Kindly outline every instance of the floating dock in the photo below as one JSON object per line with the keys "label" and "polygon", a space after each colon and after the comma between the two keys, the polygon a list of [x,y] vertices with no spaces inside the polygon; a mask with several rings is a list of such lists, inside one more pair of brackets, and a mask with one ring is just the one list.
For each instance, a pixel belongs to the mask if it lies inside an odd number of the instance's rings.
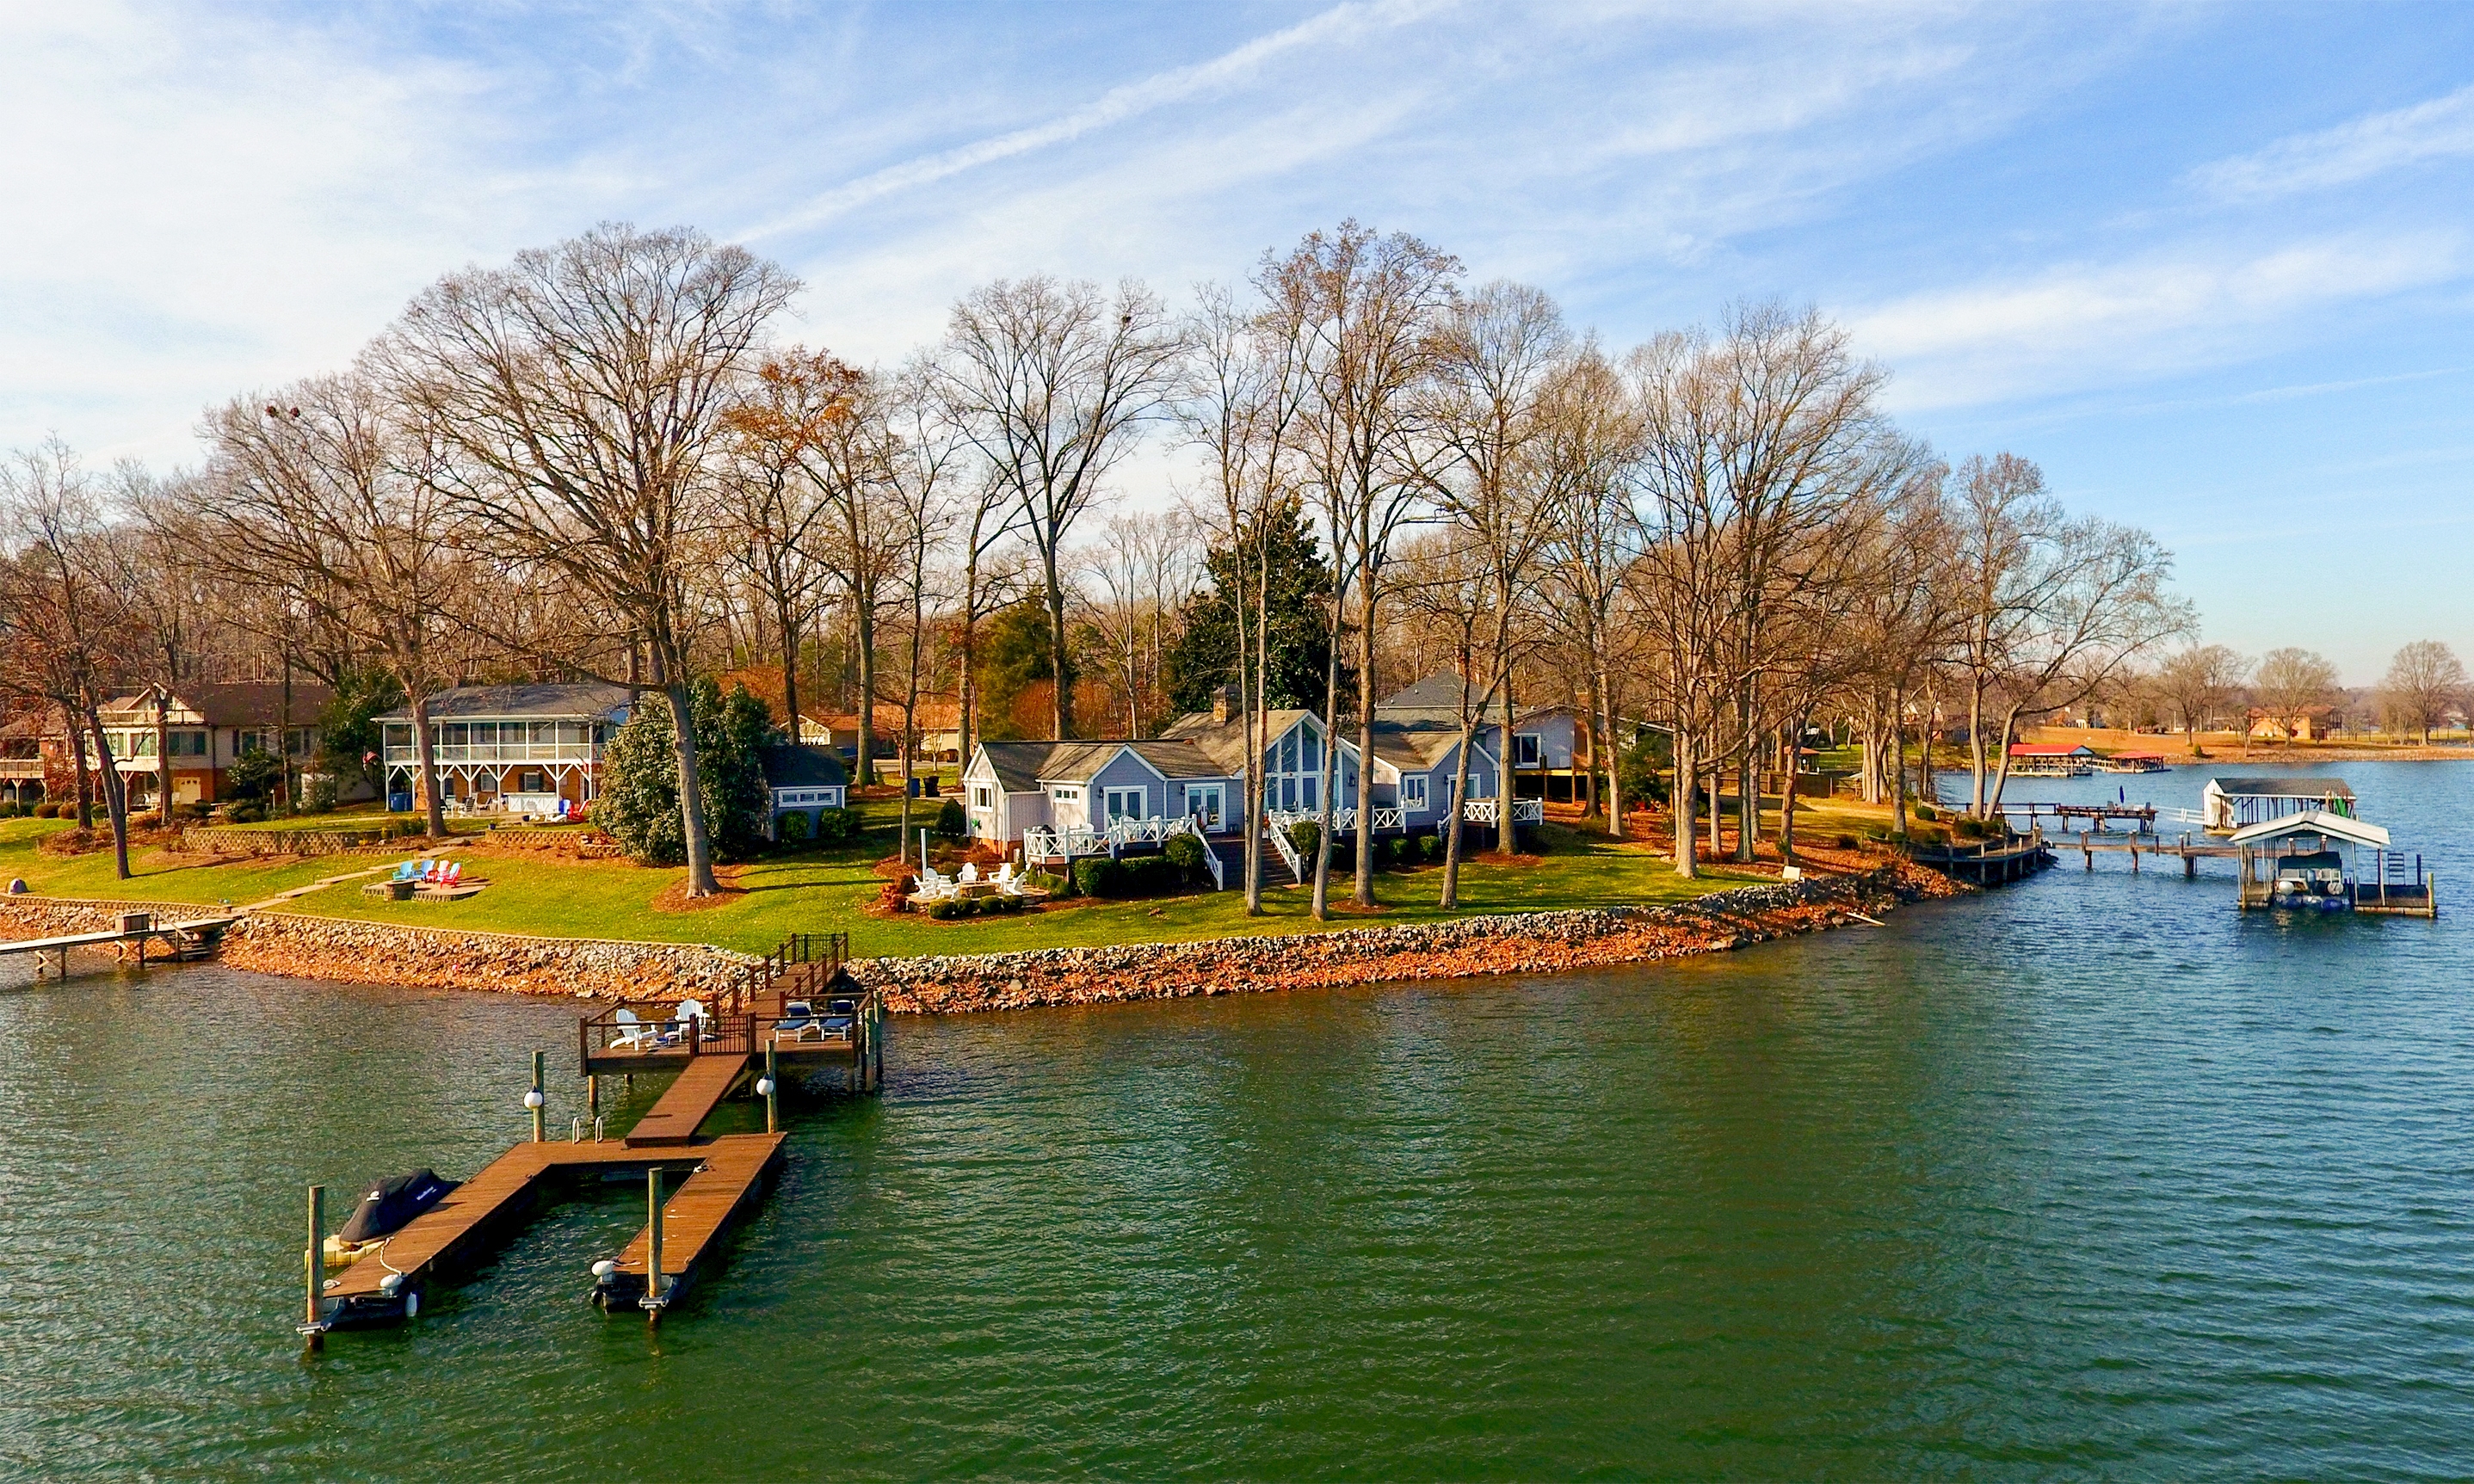
{"label": "floating dock", "polygon": [[[787,1137],[779,1132],[775,1078],[782,1069],[843,1068],[851,1091],[874,1090],[882,1077],[882,1008],[873,993],[850,986],[840,977],[848,944],[842,935],[802,935],[755,967],[710,1009],[691,999],[667,1009],[624,1007],[579,1022],[579,1059],[594,1117],[591,1137],[578,1118],[567,1142],[546,1138],[541,1053],[534,1054],[534,1138],[518,1144],[330,1279],[323,1277],[323,1191],[312,1187],[303,1332],[314,1349],[330,1329],[390,1323],[418,1316],[425,1291],[473,1270],[543,1205],[573,1184],[643,1172],[648,1184],[647,1227],[614,1258],[593,1264],[594,1301],[606,1308],[631,1301],[654,1319],[717,1261],[730,1231],[758,1209],[780,1170]],[[675,1071],[671,1085],[622,1138],[604,1138],[599,1130],[599,1077]],[[728,1097],[751,1085],[766,1102],[766,1133],[705,1137],[700,1128]],[[666,1194],[667,1176],[687,1177]]]}
{"label": "floating dock", "polygon": [[1911,861],[1982,887],[2008,884],[2025,878],[2052,865],[2055,859],[2039,826],[2024,841],[1985,841],[1970,846],[1910,846],[1908,852]]}

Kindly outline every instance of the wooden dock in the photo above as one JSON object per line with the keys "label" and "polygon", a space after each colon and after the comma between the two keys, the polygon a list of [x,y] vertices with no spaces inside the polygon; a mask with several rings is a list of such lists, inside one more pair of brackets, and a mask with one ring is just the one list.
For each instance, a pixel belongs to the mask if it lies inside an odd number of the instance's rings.
{"label": "wooden dock", "polygon": [[[391,1323],[417,1316],[428,1288],[473,1270],[546,1201],[575,1183],[643,1172],[648,1182],[647,1226],[617,1257],[593,1264],[595,1301],[606,1306],[631,1299],[654,1319],[718,1258],[730,1229],[757,1209],[779,1171],[786,1136],[777,1131],[772,1083],[755,1082],[766,1101],[767,1133],[702,1137],[700,1127],[734,1091],[780,1066],[845,1065],[852,1090],[870,1090],[882,1083],[882,1010],[874,995],[840,979],[845,938],[794,939],[716,1003],[723,1017],[663,1017],[674,1036],[605,1016],[581,1022],[580,1058],[595,1110],[600,1074],[675,1071],[671,1084],[623,1138],[583,1137],[581,1119],[566,1143],[544,1138],[543,1100],[535,1095],[535,1138],[516,1145],[334,1278],[322,1279],[324,1234],[318,1190],[312,1190],[312,1238],[304,1261],[310,1286],[300,1329],[315,1348],[329,1329]],[[660,1282],[647,1287],[647,1273],[658,1241]],[[665,1177],[680,1173],[687,1179],[664,1196]],[[534,1054],[535,1093],[541,1092],[542,1058]]]}
{"label": "wooden dock", "polygon": [[2004,885],[2023,879],[2055,863],[2039,826],[2025,841],[1982,841],[1972,846],[1910,847],[1908,853],[1911,861],[1980,886]]}
{"label": "wooden dock", "polygon": [[238,920],[237,916],[215,917],[170,924],[157,924],[148,913],[124,914],[124,925],[111,929],[29,940],[0,941],[0,956],[29,953],[36,955],[36,976],[41,977],[43,955],[57,954],[58,972],[65,977],[68,951],[73,948],[133,944],[137,946],[139,963],[143,965],[148,943],[159,939],[168,945],[170,959],[184,959],[209,952],[225,931]]}

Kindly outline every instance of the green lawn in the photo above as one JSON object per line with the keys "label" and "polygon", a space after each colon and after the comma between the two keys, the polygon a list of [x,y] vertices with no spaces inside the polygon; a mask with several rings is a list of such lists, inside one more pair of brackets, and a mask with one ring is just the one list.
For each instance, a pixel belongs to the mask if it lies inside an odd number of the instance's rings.
{"label": "green lawn", "polygon": [[[861,806],[875,825],[861,845],[753,862],[736,872],[740,894],[704,910],[667,913],[649,904],[685,873],[615,861],[575,862],[517,850],[466,852],[467,872],[491,882],[480,895],[457,903],[394,902],[364,898],[355,882],[338,885],[287,903],[282,910],[340,917],[530,934],[702,943],[764,952],[793,932],[847,931],[859,956],[958,953],[1303,931],[1378,923],[1430,922],[1459,915],[1672,902],[1738,885],[1746,878],[1724,874],[1681,881],[1661,859],[1640,849],[1547,826],[1545,855],[1516,868],[1475,863],[1463,870],[1460,914],[1435,908],[1441,867],[1377,874],[1378,913],[1336,913],[1329,925],[1313,922],[1304,889],[1267,891],[1265,916],[1248,920],[1240,891],[1130,902],[1079,903],[1019,916],[939,922],[912,913],[888,919],[866,914],[883,884],[871,866],[890,850],[898,802],[872,802]],[[54,821],[0,820],[0,880],[18,875],[45,896],[245,903],[333,874],[405,858],[396,853],[370,853],[271,864],[237,863],[209,867],[156,850],[133,851],[133,880],[117,881],[109,850],[64,861],[36,853],[35,839],[63,826]],[[1336,873],[1336,898],[1346,900],[1347,877]]]}

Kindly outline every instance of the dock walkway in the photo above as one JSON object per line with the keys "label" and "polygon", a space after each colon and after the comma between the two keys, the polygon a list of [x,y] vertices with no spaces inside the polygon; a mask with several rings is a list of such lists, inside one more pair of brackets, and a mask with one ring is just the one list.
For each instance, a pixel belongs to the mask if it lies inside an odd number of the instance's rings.
{"label": "dock walkway", "polygon": [[741,1053],[734,1055],[707,1054],[691,1060],[654,1105],[625,1137],[624,1143],[633,1149],[690,1143],[698,1128],[748,1072],[748,1057]]}
{"label": "dock walkway", "polygon": [[[779,1165],[786,1134],[728,1136],[701,1147],[707,1158],[663,1204],[662,1303],[673,1302],[691,1284],[726,1232],[754,1210]],[[649,1225],[631,1241],[609,1271],[599,1275],[596,1296],[605,1305],[643,1298],[645,1288],[651,1229]]]}

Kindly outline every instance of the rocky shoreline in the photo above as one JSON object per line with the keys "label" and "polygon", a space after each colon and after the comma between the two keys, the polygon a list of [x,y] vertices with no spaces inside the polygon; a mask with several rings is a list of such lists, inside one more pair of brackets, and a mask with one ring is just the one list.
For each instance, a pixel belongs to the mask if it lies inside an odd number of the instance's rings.
{"label": "rocky shoreline", "polygon": [[[849,966],[857,981],[881,991],[891,1013],[938,1015],[1335,987],[1355,984],[1569,970],[1709,953],[1841,925],[1905,901],[1962,891],[1934,874],[1894,862],[1861,874],[1741,888],[1669,906],[1492,915],[1437,922],[1272,936],[963,955],[863,959]],[[489,992],[641,999],[709,993],[736,982],[754,957],[706,945],[531,937],[259,911],[226,934],[220,961],[246,970],[340,982]],[[152,912],[160,922],[219,915],[223,909],[187,903],[76,899],[0,896],[0,940],[108,929],[124,911]]]}
{"label": "rocky shoreline", "polygon": [[1386,982],[1572,970],[1704,954],[1837,926],[1904,902],[1965,891],[1932,873],[1897,863],[1856,874],[1743,888],[1668,906],[1482,916],[1443,922],[1286,935],[968,955],[857,960],[849,968],[855,979],[881,992],[891,1013],[938,1015],[1285,991]]}

